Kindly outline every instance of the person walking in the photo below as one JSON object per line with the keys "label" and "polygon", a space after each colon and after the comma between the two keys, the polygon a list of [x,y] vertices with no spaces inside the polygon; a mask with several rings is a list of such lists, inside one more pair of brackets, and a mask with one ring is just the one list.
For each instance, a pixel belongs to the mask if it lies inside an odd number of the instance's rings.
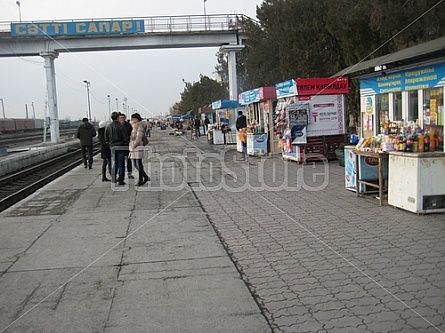
{"label": "person walking", "polygon": [[242,113],[244,112],[240,110],[239,112],[238,110],[238,115],[235,126],[238,132],[238,136],[241,142],[242,146],[243,159],[247,159],[247,121],[246,116]]}
{"label": "person walking", "polygon": [[193,126],[196,132],[197,137],[200,137],[201,136],[200,129],[201,124],[201,120],[199,115],[196,115],[195,119],[194,117],[194,122]]}
{"label": "person walking", "polygon": [[111,180],[106,177],[107,171],[107,169],[111,177],[112,173],[111,172],[111,152],[110,148],[106,142],[105,138],[105,134],[107,123],[106,121],[101,121],[99,124],[98,135],[98,139],[101,145],[101,157],[103,161],[102,168],[102,182],[108,182]]}
{"label": "person walking", "polygon": [[205,116],[204,123],[205,134],[207,134],[208,130],[208,127],[210,123],[210,121],[207,116]]}
{"label": "person walking", "polygon": [[105,140],[106,144],[110,147],[111,152],[112,166],[112,182],[116,183],[116,182],[120,185],[125,185],[124,179],[125,177],[125,156],[127,155],[128,151],[129,136],[123,124],[119,122],[119,113],[114,111],[111,115],[112,122],[106,127],[105,136]]}
{"label": "person walking", "polygon": [[145,172],[143,166],[143,161],[144,153],[143,144],[142,140],[145,135],[146,124],[145,120],[144,122],[138,112],[131,115],[131,122],[133,129],[131,133],[130,139],[129,150],[129,159],[133,160],[135,168],[138,170],[139,176],[138,182],[137,186],[141,186],[148,182],[150,178]]}
{"label": "person walking", "polygon": [[83,118],[82,121],[83,122],[78,128],[76,132],[76,137],[80,140],[81,148],[81,152],[84,168],[90,167],[88,168],[92,170],[93,158],[93,139],[96,135],[96,131],[94,126],[89,123],[88,118]]}
{"label": "person walking", "polygon": [[153,125],[151,121],[148,118],[146,121],[146,131],[145,135],[148,137],[151,137],[151,133]]}
{"label": "person walking", "polygon": [[[119,113],[119,122],[120,122],[124,125],[129,137],[131,136],[132,129],[132,125],[127,121],[126,116],[125,114],[121,113]],[[134,177],[132,174],[132,164],[128,157],[129,152],[127,150],[125,158],[125,162],[127,167],[127,175],[129,179],[134,179]],[[127,145],[130,143],[128,142],[125,144]]]}

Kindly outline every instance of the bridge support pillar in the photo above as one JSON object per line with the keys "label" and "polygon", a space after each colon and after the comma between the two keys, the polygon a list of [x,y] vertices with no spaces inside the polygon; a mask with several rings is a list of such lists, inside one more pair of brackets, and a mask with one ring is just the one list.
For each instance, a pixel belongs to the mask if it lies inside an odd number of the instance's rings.
{"label": "bridge support pillar", "polygon": [[46,71],[46,75],[48,96],[48,105],[50,124],[51,139],[51,143],[60,143],[59,128],[59,124],[57,102],[57,96],[55,76],[54,61],[58,56],[58,54],[55,50],[50,52],[43,52],[39,54],[44,58],[45,62],[44,67]]}
{"label": "bridge support pillar", "polygon": [[240,51],[245,47],[242,45],[228,44],[230,45],[225,45],[221,46],[219,50],[223,53],[228,54],[228,69],[229,91],[229,100],[238,100],[237,72],[236,69],[236,53]]}

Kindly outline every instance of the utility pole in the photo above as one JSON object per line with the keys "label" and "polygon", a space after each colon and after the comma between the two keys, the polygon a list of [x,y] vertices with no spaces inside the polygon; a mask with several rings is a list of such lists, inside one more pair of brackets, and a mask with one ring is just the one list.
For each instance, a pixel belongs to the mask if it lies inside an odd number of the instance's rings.
{"label": "utility pole", "polygon": [[0,100],[1,100],[3,113],[3,118],[6,119],[5,112],[4,101],[2,97]]}
{"label": "utility pole", "polygon": [[204,8],[204,16],[205,30],[207,30],[207,23],[206,8],[206,1],[208,0],[203,0]]}
{"label": "utility pole", "polygon": [[90,82],[86,80],[82,81],[85,83],[87,91],[87,95],[88,109],[87,117],[91,123],[92,119],[91,114],[90,97]]}
{"label": "utility pole", "polygon": [[109,116],[111,115],[111,104],[110,97],[112,96],[108,95],[107,96],[108,102]]}

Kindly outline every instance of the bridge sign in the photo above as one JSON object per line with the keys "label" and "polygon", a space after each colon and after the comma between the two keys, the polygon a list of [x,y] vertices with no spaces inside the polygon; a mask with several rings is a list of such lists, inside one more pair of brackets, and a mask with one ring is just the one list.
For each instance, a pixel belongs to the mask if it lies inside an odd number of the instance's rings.
{"label": "bridge sign", "polygon": [[11,36],[18,37],[47,36],[70,36],[93,35],[123,34],[130,33],[137,33],[145,31],[144,24],[144,20],[130,20],[87,21],[65,22],[47,22],[15,23],[11,23]]}

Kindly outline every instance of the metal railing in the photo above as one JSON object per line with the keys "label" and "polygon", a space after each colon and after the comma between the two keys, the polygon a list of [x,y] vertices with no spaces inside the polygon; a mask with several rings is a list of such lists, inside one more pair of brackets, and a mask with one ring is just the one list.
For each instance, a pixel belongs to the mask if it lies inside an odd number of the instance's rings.
{"label": "metal railing", "polygon": [[[216,32],[227,31],[238,31],[242,29],[240,22],[244,19],[248,19],[248,17],[244,15],[226,14],[217,14],[213,15],[199,15],[177,16],[134,17],[94,19],[58,20],[24,21],[20,23],[53,23],[76,22],[101,21],[128,20],[144,20],[145,33],[164,33],[187,32],[201,32],[212,31]],[[11,32],[11,23],[18,23],[20,22],[0,21],[0,34],[7,34]]]}

